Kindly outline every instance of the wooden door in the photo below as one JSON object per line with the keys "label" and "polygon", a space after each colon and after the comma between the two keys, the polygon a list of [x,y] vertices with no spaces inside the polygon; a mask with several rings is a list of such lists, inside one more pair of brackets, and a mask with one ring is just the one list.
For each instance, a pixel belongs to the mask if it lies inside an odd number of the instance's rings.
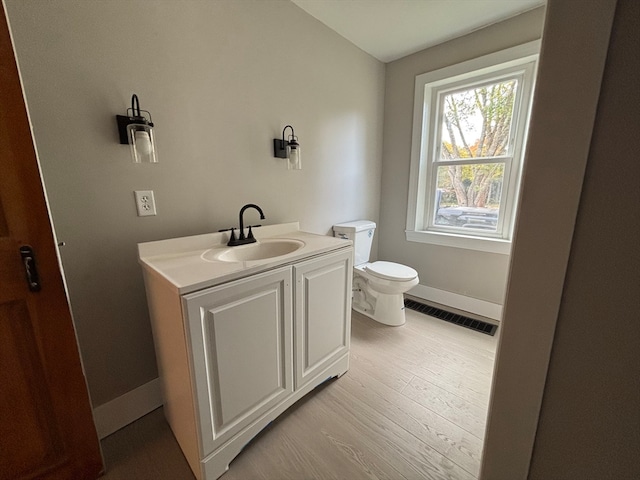
{"label": "wooden door", "polygon": [[183,304],[188,316],[188,324],[202,440],[203,456],[207,455],[293,392],[292,361],[293,324],[291,302],[291,266],[253,276],[184,296]]}
{"label": "wooden door", "polygon": [[[0,479],[92,479],[97,478],[102,469],[100,449],[76,342],[75,334],[62,280],[36,158],[4,10],[0,2]],[[40,291],[33,291],[28,287],[24,262],[19,249],[26,245],[32,249],[41,286]]]}
{"label": "wooden door", "polygon": [[324,256],[295,265],[295,354],[296,363],[295,374],[296,384],[294,388],[298,389],[317,375],[328,365],[349,351],[350,341],[352,259],[353,251],[349,250]]}

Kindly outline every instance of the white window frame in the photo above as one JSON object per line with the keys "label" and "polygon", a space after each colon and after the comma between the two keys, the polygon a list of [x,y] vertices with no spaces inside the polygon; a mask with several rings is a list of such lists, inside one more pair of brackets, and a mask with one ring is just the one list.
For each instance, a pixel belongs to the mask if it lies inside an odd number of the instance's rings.
{"label": "white window frame", "polygon": [[[540,41],[534,41],[441,69],[416,76],[415,87],[413,132],[406,235],[408,241],[440,245],[503,254],[510,254],[512,235],[529,120]],[[505,165],[499,222],[497,232],[472,230],[468,233],[455,229],[432,225],[437,167],[444,162],[434,162],[440,156],[439,134],[441,127],[441,114],[438,110],[439,96],[466,85],[514,77],[518,77],[519,83],[514,105],[514,116],[512,120],[513,142],[507,155],[499,158]],[[463,163],[493,163],[494,159],[465,159]]]}

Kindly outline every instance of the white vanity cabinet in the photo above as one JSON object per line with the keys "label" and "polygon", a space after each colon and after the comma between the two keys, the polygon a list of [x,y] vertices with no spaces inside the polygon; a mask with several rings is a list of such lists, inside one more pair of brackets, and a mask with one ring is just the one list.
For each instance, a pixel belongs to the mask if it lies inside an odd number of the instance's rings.
{"label": "white vanity cabinet", "polygon": [[314,251],[278,266],[272,263],[266,271],[253,271],[248,275],[208,287],[180,292],[167,278],[148,268],[143,269],[163,390],[165,415],[194,473],[199,480],[217,480],[228,468],[229,464],[255,435],[300,398],[328,379],[344,374],[348,368],[351,304],[352,246],[344,243],[318,254]]}

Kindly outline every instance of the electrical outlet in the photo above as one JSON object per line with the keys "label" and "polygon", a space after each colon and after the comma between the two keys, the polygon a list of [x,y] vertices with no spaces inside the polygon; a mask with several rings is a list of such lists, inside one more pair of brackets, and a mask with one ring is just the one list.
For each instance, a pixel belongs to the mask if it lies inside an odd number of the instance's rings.
{"label": "electrical outlet", "polygon": [[136,203],[137,212],[138,216],[156,216],[156,209],[154,197],[154,192],[149,190],[150,191],[134,191]]}

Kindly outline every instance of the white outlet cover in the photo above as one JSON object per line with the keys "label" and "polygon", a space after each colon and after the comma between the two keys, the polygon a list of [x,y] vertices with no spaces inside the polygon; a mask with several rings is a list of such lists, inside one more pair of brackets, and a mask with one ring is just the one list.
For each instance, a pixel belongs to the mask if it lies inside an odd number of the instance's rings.
{"label": "white outlet cover", "polygon": [[157,215],[155,201],[154,196],[154,192],[150,190],[146,190],[144,191],[134,191],[135,198],[137,211],[138,216],[153,216]]}

